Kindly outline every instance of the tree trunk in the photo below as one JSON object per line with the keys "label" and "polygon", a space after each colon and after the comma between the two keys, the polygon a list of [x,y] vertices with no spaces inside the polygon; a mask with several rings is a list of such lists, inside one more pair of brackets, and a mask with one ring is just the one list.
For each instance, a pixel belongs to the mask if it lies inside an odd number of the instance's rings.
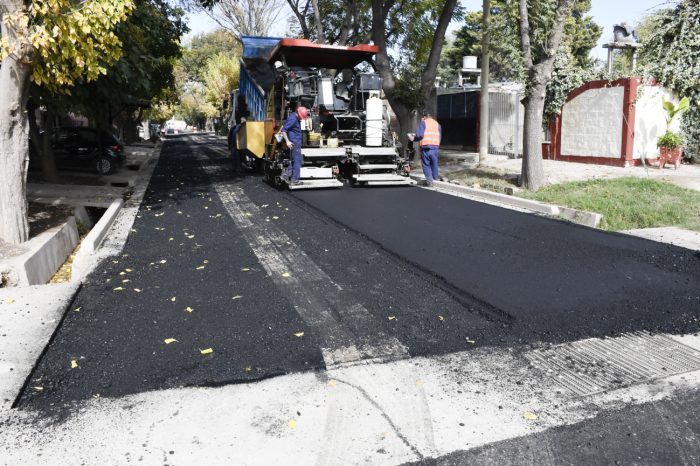
{"label": "tree trunk", "polygon": [[522,167],[522,185],[531,191],[536,191],[547,183],[544,171],[542,156],[542,120],[545,102],[545,95],[546,85],[532,90],[531,95],[523,100],[525,108],[524,125],[523,158]]}
{"label": "tree trunk", "polygon": [[28,159],[28,121],[26,112],[27,90],[31,67],[11,57],[4,59],[0,68],[0,172],[3,178],[0,184],[0,238],[11,243],[18,244],[28,240],[29,232],[27,213],[26,186]]}
{"label": "tree trunk", "polygon": [[319,9],[318,0],[312,0],[314,15],[316,25],[317,33],[317,42],[320,44],[325,44],[326,42],[325,36],[323,31],[323,27],[321,23],[320,13]]}

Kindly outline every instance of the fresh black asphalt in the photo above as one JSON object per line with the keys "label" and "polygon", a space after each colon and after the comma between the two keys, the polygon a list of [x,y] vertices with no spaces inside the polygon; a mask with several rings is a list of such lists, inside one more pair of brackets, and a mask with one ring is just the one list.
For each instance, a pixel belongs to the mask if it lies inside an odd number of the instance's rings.
{"label": "fresh black asphalt", "polygon": [[[457,466],[469,464],[488,465],[531,465],[554,464],[577,465],[691,465],[700,464],[700,421],[698,399],[700,395],[697,390],[688,390],[671,398],[604,412],[593,418],[573,425],[557,427],[523,437],[497,442],[482,447],[452,453],[442,457],[424,460],[413,465],[438,466]],[[456,429],[465,429],[469,426],[457,426]]]}
{"label": "fresh black asphalt", "polygon": [[295,196],[352,230],[371,239],[383,248],[435,275],[451,286],[499,309],[511,318],[523,341],[560,342],[573,339],[604,336],[626,331],[643,330],[679,333],[696,332],[700,324],[700,253],[685,249],[620,234],[607,232],[530,214],[522,213],[423,189],[355,189],[295,192]]}
{"label": "fresh black asphalt", "polygon": [[[89,276],[28,383],[19,405],[40,408],[98,396],[114,396],[180,386],[208,386],[256,380],[284,373],[324,368],[323,357],[315,336],[271,280],[225,210],[211,181],[235,182],[262,211],[341,288],[342,300],[363,304],[383,333],[399,340],[412,356],[441,354],[492,345],[565,341],[577,337],[611,335],[624,330],[667,330],[676,333],[697,331],[700,312],[700,256],[690,251],[502,209],[416,188],[370,189],[358,188],[290,193],[269,188],[257,177],[232,180],[220,143],[175,139],[167,141],[123,253],[104,262]],[[222,169],[216,174],[204,170],[195,153],[205,158],[207,166]]]}

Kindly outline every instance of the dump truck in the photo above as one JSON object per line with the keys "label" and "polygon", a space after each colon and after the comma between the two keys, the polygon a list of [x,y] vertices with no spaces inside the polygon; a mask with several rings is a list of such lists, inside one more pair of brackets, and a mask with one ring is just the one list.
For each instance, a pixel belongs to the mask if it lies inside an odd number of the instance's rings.
{"label": "dump truck", "polygon": [[[416,183],[409,176],[410,167],[407,159],[402,156],[396,135],[391,131],[389,113],[381,94],[382,79],[373,67],[372,58],[379,50],[375,45],[338,46],[318,44],[302,39],[242,36],[243,52],[240,61],[240,84],[231,96],[231,124],[241,124],[237,134],[237,146],[243,155],[248,166],[256,166],[262,170],[267,181],[274,185],[297,189],[342,187],[344,183],[355,185],[410,185]],[[276,135],[286,119],[299,105],[309,109],[309,117],[302,121],[302,151],[301,184],[292,186],[284,176],[291,162],[290,151]]]}

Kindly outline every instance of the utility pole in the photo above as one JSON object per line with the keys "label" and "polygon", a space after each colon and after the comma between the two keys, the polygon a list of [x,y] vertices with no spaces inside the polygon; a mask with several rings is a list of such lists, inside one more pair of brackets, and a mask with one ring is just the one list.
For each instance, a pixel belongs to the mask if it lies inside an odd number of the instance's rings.
{"label": "utility pole", "polygon": [[481,74],[480,81],[481,81],[480,104],[480,118],[479,122],[480,126],[479,137],[479,164],[481,165],[486,159],[488,155],[489,139],[489,48],[489,34],[488,25],[490,13],[490,0],[483,0],[482,37]]}

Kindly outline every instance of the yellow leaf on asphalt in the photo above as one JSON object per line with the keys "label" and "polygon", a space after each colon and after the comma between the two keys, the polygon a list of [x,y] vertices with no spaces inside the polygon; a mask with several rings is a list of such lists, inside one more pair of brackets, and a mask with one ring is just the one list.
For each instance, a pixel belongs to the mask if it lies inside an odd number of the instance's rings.
{"label": "yellow leaf on asphalt", "polygon": [[293,420],[289,420],[287,424],[289,428],[294,429],[297,427],[297,421],[292,419]]}
{"label": "yellow leaf on asphalt", "polygon": [[74,312],[80,312],[81,308],[82,307],[77,307],[79,308],[74,309]]}
{"label": "yellow leaf on asphalt", "polygon": [[334,379],[332,379],[328,381],[327,385],[333,387],[337,386],[337,381]]}
{"label": "yellow leaf on asphalt", "polygon": [[164,264],[168,261],[164,259],[160,261],[159,262],[159,263]]}
{"label": "yellow leaf on asphalt", "polygon": [[291,277],[291,274],[288,272],[284,272],[283,274],[282,272],[282,277],[288,278],[286,277]]}
{"label": "yellow leaf on asphalt", "polygon": [[278,218],[280,217],[276,216],[271,217],[275,220],[280,219]]}
{"label": "yellow leaf on asphalt", "polygon": [[34,386],[33,389],[37,391],[42,391],[45,389],[41,386]]}
{"label": "yellow leaf on asphalt", "polygon": [[170,236],[169,241],[173,241],[175,239],[171,237]]}
{"label": "yellow leaf on asphalt", "polygon": [[209,354],[213,353],[213,349],[212,348],[209,348],[205,349],[200,349],[200,353],[203,355]]}
{"label": "yellow leaf on asphalt", "polygon": [[252,371],[252,367],[250,366],[246,366],[244,370],[246,372],[250,372]]}
{"label": "yellow leaf on asphalt", "polygon": [[465,339],[467,343],[471,344],[475,344],[476,342],[477,341],[472,340],[467,337]]}
{"label": "yellow leaf on asphalt", "polygon": [[524,419],[532,421],[533,420],[537,420],[538,418],[537,414],[534,413],[529,411],[527,411],[523,413],[523,415]]}
{"label": "yellow leaf on asphalt", "polygon": [[11,297],[7,297],[6,300],[7,304],[13,304],[15,301],[15,299]]}
{"label": "yellow leaf on asphalt", "polygon": [[245,213],[246,218],[247,217],[251,217],[253,215],[249,213]]}
{"label": "yellow leaf on asphalt", "polygon": [[134,291],[138,293],[139,293],[143,290],[136,288],[134,288]]}
{"label": "yellow leaf on asphalt", "polygon": [[440,321],[444,321],[444,317],[440,315],[438,315],[438,320]]}
{"label": "yellow leaf on asphalt", "polygon": [[167,345],[179,341],[174,338],[168,338],[164,340],[164,343]]}
{"label": "yellow leaf on asphalt", "polygon": [[174,296],[170,299],[172,303],[173,302],[174,302],[178,299]]}
{"label": "yellow leaf on asphalt", "polygon": [[129,268],[127,268],[126,267],[125,272],[133,272],[133,269]]}
{"label": "yellow leaf on asphalt", "polygon": [[232,298],[233,300],[240,299],[244,296],[238,295],[237,295]]}
{"label": "yellow leaf on asphalt", "polygon": [[424,385],[424,381],[419,379],[420,380],[416,380],[416,382],[415,382],[417,386],[422,386]]}
{"label": "yellow leaf on asphalt", "polygon": [[205,259],[204,261],[203,259],[203,264],[208,264],[209,262],[209,261]]}
{"label": "yellow leaf on asphalt", "polygon": [[298,337],[302,337],[304,336],[304,332],[296,332],[298,333],[294,333],[294,336]]}
{"label": "yellow leaf on asphalt", "polygon": [[185,308],[185,311],[189,313],[193,312],[194,310],[194,309],[188,306],[188,307]]}
{"label": "yellow leaf on asphalt", "polygon": [[130,279],[126,279],[122,280],[122,283],[127,283],[131,281]]}
{"label": "yellow leaf on asphalt", "polygon": [[123,276],[127,273],[123,271],[118,274],[121,276]]}
{"label": "yellow leaf on asphalt", "polygon": [[250,268],[245,267],[247,268],[242,268],[241,271],[245,272],[250,271]]}
{"label": "yellow leaf on asphalt", "polygon": [[205,268],[205,266],[204,265],[196,267],[196,270],[201,270]]}
{"label": "yellow leaf on asphalt", "polygon": [[119,286],[120,287],[116,287],[112,290],[117,291],[123,291],[124,289],[123,287]]}
{"label": "yellow leaf on asphalt", "polygon": [[388,316],[388,320],[393,321],[391,320],[396,320],[396,317],[394,316]]}
{"label": "yellow leaf on asphalt", "polygon": [[71,360],[71,368],[73,369],[78,367],[78,364],[76,360]]}

